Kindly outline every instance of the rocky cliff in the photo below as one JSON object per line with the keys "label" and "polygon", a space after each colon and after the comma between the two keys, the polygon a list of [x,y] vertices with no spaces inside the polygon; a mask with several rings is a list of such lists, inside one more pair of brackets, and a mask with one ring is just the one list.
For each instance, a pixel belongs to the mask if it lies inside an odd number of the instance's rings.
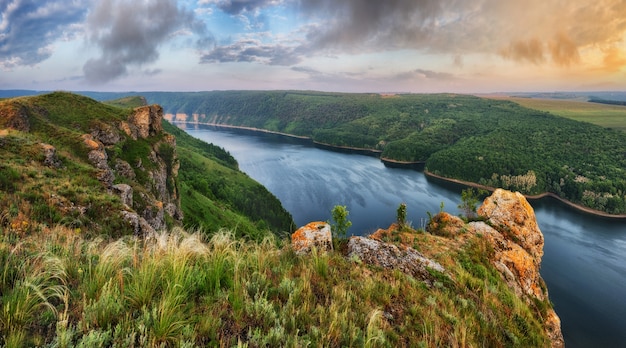
{"label": "rocky cliff", "polygon": [[546,332],[552,343],[552,347],[560,347],[564,346],[559,317],[549,303],[548,290],[539,272],[543,252],[544,240],[543,235],[538,226],[533,209],[522,194],[501,189],[496,189],[493,194],[485,199],[482,205],[478,208],[477,213],[484,221],[476,221],[467,223],[458,217],[442,212],[434,217],[428,227],[428,231],[462,243],[474,237],[484,238],[489,244],[489,261],[498,271],[502,278],[518,297],[524,300],[528,305],[536,308],[544,323]]}
{"label": "rocky cliff", "polygon": [[[397,270],[422,281],[430,287],[445,279],[453,283],[451,287],[458,297],[462,297],[469,284],[471,292],[481,292],[481,283],[488,284],[487,291],[480,295],[479,303],[490,302],[485,298],[492,296],[507,298],[506,293],[511,292],[513,297],[523,301],[539,324],[551,347],[564,347],[559,318],[550,303],[547,288],[539,273],[544,241],[542,233],[538,227],[533,209],[521,194],[499,189],[486,199],[477,211],[479,217],[478,221],[467,222],[458,217],[442,212],[432,217],[426,229],[428,233],[416,231],[409,226],[394,224],[388,229],[381,229],[368,237],[351,237],[343,251],[347,258],[383,269]],[[302,249],[305,227],[292,235],[292,243],[296,252],[303,253]],[[486,312],[499,311],[512,315],[506,304],[509,300],[504,302],[494,301],[493,308]],[[505,289],[497,290],[499,281],[503,283]],[[468,273],[477,278],[471,281],[467,281]],[[499,280],[492,278],[490,274],[497,274]],[[314,234],[310,243],[315,245]],[[519,322],[522,317],[514,314]]]}
{"label": "rocky cliff", "polygon": [[[13,212],[5,220],[23,220],[42,228],[63,222],[77,228],[91,226],[101,230],[108,229],[114,234],[124,234],[130,231],[138,235],[160,230],[183,221],[177,177],[180,164],[177,154],[175,137],[162,130],[163,109],[158,105],[144,106],[129,110],[113,108],[86,98],[67,93],[55,92],[44,96],[11,99],[0,102],[0,130],[2,128],[0,154],[4,162],[0,171],[0,177],[4,177],[3,171],[16,172],[19,180],[11,197],[1,200],[0,205],[10,205],[9,200],[15,201]],[[33,210],[44,212],[33,215]],[[97,179],[98,186],[91,179]]]}

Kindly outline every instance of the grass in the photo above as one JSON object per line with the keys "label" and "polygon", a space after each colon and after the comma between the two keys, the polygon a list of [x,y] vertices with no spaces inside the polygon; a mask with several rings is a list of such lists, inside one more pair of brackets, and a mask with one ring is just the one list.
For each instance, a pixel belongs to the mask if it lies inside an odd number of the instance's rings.
{"label": "grass", "polygon": [[525,107],[538,110],[550,112],[555,115],[602,126],[602,127],[616,129],[626,131],[626,107],[613,105],[594,103],[578,100],[544,99],[529,98],[509,97],[496,97],[496,99],[504,99],[513,101]]}
{"label": "grass", "polygon": [[[194,346],[351,346],[355,347],[438,346],[470,347],[475,346],[544,346],[548,344],[537,314],[505,285],[488,261],[488,251],[481,239],[473,240],[465,248],[445,254],[434,248],[431,256],[445,264],[448,271],[430,286],[398,271],[386,271],[349,260],[340,252],[316,252],[310,256],[297,256],[288,242],[269,236],[259,242],[243,241],[224,229],[210,237],[177,229],[143,240],[127,237],[116,240],[86,239],[63,226],[57,226],[46,235],[30,235],[18,241],[6,232],[0,235],[0,305],[0,346],[146,346],[151,347]],[[419,243],[437,245],[441,237],[420,233]]]}

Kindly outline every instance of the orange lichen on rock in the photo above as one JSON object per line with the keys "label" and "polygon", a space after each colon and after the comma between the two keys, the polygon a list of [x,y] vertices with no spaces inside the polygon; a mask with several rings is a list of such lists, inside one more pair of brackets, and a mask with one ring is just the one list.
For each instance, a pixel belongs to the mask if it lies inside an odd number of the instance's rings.
{"label": "orange lichen on rock", "polygon": [[318,250],[332,250],[332,236],[329,223],[319,221],[317,222],[312,222],[300,228],[293,233],[291,237],[293,250],[294,249],[297,254],[305,254],[312,251],[314,247]]}
{"label": "orange lichen on rock", "polygon": [[480,216],[487,217],[495,229],[515,242],[531,254],[539,264],[543,255],[544,238],[537,224],[533,209],[525,198],[521,193],[508,191],[501,189],[497,189],[491,196],[487,197],[482,205],[477,211]]}
{"label": "orange lichen on rock", "polygon": [[92,135],[88,134],[83,134],[82,137],[84,143],[88,148],[90,150],[99,150],[100,148],[100,144],[96,141],[95,140]]}

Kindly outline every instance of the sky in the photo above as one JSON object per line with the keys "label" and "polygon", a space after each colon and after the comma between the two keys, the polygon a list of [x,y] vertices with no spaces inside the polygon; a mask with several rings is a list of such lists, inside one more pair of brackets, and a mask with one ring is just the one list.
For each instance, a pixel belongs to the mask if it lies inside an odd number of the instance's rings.
{"label": "sky", "polygon": [[92,91],[192,91],[246,89],[288,89],[351,92],[477,93],[531,91],[569,91],[626,90],[626,0],[139,0],[0,0],[0,89]]}

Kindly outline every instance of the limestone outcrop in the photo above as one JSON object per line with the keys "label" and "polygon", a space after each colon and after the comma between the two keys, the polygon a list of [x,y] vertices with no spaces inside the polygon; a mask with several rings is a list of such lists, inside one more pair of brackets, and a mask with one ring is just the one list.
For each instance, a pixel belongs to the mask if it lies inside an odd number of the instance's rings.
{"label": "limestone outcrop", "polygon": [[[463,220],[446,213],[440,213],[434,216],[427,229],[431,233],[450,238],[456,241],[462,241],[475,236],[481,236],[487,240],[493,249],[493,255],[490,255],[490,261],[499,272],[502,278],[517,296],[533,306],[535,301],[544,302],[549,300],[547,288],[539,272],[543,252],[544,240],[543,235],[538,226],[533,209],[523,195],[518,192],[512,192],[501,189],[497,189],[493,194],[485,199],[483,204],[478,208],[477,213],[485,221],[476,221],[465,224]],[[543,315],[544,326],[551,341],[553,347],[562,347],[564,343],[558,316],[553,309],[549,308]]]}
{"label": "limestone outcrop", "polygon": [[[125,218],[133,227],[136,234],[145,234],[165,227],[165,214],[169,215],[175,220],[182,221],[182,211],[180,207],[180,199],[178,191],[177,178],[180,165],[176,152],[176,142],[175,137],[164,132],[161,124],[162,120],[162,108],[157,105],[136,108],[129,116],[126,121],[119,122],[118,127],[102,122],[95,122],[92,127],[91,132],[82,136],[83,141],[88,150],[88,159],[93,166],[98,169],[98,179],[114,194],[118,195],[127,208],[135,212],[126,211],[122,213]],[[135,167],[118,157],[112,162],[106,150],[111,149],[123,142],[126,147],[143,146],[133,141],[144,141],[153,136],[157,141],[150,141],[150,152],[146,158],[134,158]],[[129,181],[132,185],[124,184],[114,184],[117,175]],[[133,201],[133,191],[138,193],[140,205]]]}
{"label": "limestone outcrop", "polygon": [[100,182],[102,182],[107,188],[111,188],[115,179],[115,176],[108,163],[108,155],[103,144],[97,140],[90,134],[84,134],[82,137],[84,144],[89,149],[88,158],[92,165],[99,170],[97,176]]}
{"label": "limestone outcrop", "polygon": [[17,103],[13,103],[15,104],[8,105],[3,108],[0,108],[0,128],[5,128],[12,129],[24,132],[30,132],[30,122],[28,117],[28,113],[27,109],[22,105]]}
{"label": "limestone outcrop", "polygon": [[311,222],[295,231],[291,236],[292,246],[296,253],[300,255],[306,254],[311,252],[314,247],[319,251],[323,251],[332,250],[332,236],[330,226],[327,222]]}
{"label": "limestone outcrop", "polygon": [[445,271],[443,267],[438,263],[425,257],[425,256],[412,248],[404,246],[401,248],[393,244],[366,237],[352,236],[348,243],[348,257],[352,259],[356,259],[367,264],[378,266],[388,269],[397,269],[418,279],[429,281],[432,279],[428,268],[441,272]]}
{"label": "limestone outcrop", "polygon": [[[540,265],[543,254],[544,238],[538,226],[533,209],[522,194],[501,189],[497,189],[491,196],[487,197],[477,212],[481,216],[487,219],[487,223],[483,222],[474,222],[469,224],[468,233],[480,233],[490,241],[494,249],[493,263],[509,286],[522,298],[531,304],[534,300],[545,301],[549,300],[547,288],[539,272]],[[545,327],[554,347],[563,347],[564,343],[558,316],[553,309],[549,308],[544,318]]]}
{"label": "limestone outcrop", "polygon": [[139,138],[145,139],[163,132],[162,124],[161,124],[163,117],[163,110],[161,106],[157,105],[151,105],[149,106],[144,106],[135,108],[133,113],[129,117],[127,122],[122,122],[120,128],[129,136],[136,140]]}
{"label": "limestone outcrop", "polygon": [[487,217],[492,226],[512,240],[530,254],[538,266],[543,255],[544,238],[537,224],[536,218],[533,209],[525,198],[521,193],[498,189],[491,196],[487,197],[477,211],[480,216]]}

